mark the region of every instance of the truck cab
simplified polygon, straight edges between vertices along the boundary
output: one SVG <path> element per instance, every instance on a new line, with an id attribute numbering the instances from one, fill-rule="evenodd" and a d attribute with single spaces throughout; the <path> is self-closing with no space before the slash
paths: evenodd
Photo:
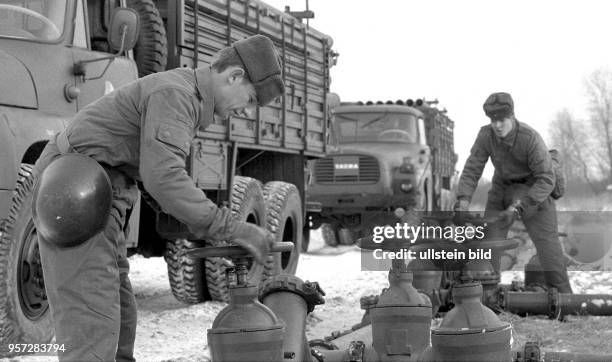
<path id="1" fill-rule="evenodd" d="M 108 25 L 115 12 L 110 11 L 117 6 L 114 1 L 56 0 L 0 0 L 0 107 L 0 212 L 0 284 L 0 333 L 3 343 L 0 347 L 0 357 L 5 356 L 8 343 L 48 343 L 54 334 L 46 296 L 38 247 L 38 239 L 31 215 L 31 204 L 33 184 L 32 168 L 49 139 L 55 134 L 63 130 L 76 112 L 108 92 L 138 78 L 137 66 L 127 52 L 112 47 L 105 37 L 111 34 Z M 92 45 L 106 43 L 107 51 L 95 50 Z M 101 38 L 93 26 L 101 26 L 106 36 Z M 137 31 L 135 21 L 129 31 L 135 39 Z M 137 14 L 133 14 L 133 19 L 137 21 Z"/>
<path id="2" fill-rule="evenodd" d="M 11 0 L 0 0 L 0 104 L 0 148 L 2 171 L 0 178 L 0 219 L 6 219 L 9 208 L 3 205 L 10 204 L 21 165 L 34 163 L 49 138 L 64 128 L 69 119 L 79 110 L 97 98 L 138 77 L 136 64 L 126 56 L 119 56 L 110 61 L 94 61 L 99 58 L 108 57 L 108 53 L 91 50 L 92 34 L 86 25 L 92 23 L 87 17 L 87 5 L 85 1 L 67 0 L 48 1 L 38 0 L 15 1 Z M 82 75 L 76 71 L 76 66 L 84 63 Z"/>
<path id="3" fill-rule="evenodd" d="M 339 147 L 324 158 L 312 162 L 312 176 L 308 191 L 308 202 L 321 204 L 320 212 L 309 214 L 313 228 L 323 225 L 322 236 L 328 245 L 350 244 L 357 238 L 370 234 L 373 227 L 378 225 L 393 224 L 409 211 L 427 211 L 439 207 L 443 176 L 447 176 L 446 184 L 449 189 L 452 171 L 440 172 L 440 145 L 434 140 L 441 138 L 440 130 L 433 132 L 434 115 L 439 113 L 423 109 L 423 103 L 408 105 L 404 102 L 369 104 L 359 103 L 343 103 L 332 110 L 335 135 Z M 452 151 L 452 143 L 444 149 Z"/>

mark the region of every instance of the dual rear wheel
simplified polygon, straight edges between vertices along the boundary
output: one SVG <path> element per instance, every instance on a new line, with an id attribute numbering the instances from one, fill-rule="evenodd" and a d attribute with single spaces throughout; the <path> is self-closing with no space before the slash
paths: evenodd
<path id="1" fill-rule="evenodd" d="M 338 227 L 331 224 L 324 223 L 320 226 L 322 238 L 324 242 L 327 246 L 335 247 L 339 245 L 351 245 L 355 243 L 355 238 L 353 233 L 350 229 Z"/>
<path id="2" fill-rule="evenodd" d="M 257 285 L 271 276 L 281 274 L 295 274 L 303 239 L 303 220 L 300 194 L 295 186 L 286 182 L 274 181 L 262 185 L 258 180 L 249 177 L 235 176 L 233 185 L 231 205 L 232 213 L 241 220 L 253 223 L 266 228 L 275 236 L 276 241 L 289 241 L 295 244 L 292 252 L 270 254 L 264 266 L 253 262 L 249 264 L 248 278 L 250 283 Z M 180 301 L 191 304 L 208 300 L 229 301 L 229 290 L 226 279 L 226 272 L 231 263 L 227 258 L 191 259 L 183 255 L 187 250 L 204 246 L 201 243 L 180 239 L 168 243 L 166 258 L 170 283 L 173 294 Z M 207 244 L 218 247 L 219 243 Z"/>

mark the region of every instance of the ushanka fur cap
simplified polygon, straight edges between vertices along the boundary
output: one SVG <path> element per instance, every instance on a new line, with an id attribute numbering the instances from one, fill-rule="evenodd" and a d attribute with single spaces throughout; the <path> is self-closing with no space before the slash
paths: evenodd
<path id="1" fill-rule="evenodd" d="M 514 103 L 512 98 L 510 94 L 505 92 L 497 92 L 493 93 L 488 97 L 483 105 L 483 109 L 486 115 L 492 120 L 501 120 L 505 118 L 514 114 Z"/>
<path id="2" fill-rule="evenodd" d="M 264 106 L 283 93 L 285 88 L 282 78 L 282 72 L 278 54 L 272 42 L 268 37 L 261 35 L 255 35 L 238 41 L 233 44 L 233 45 L 242 61 L 254 87 L 257 94 L 257 101 L 260 106 Z"/>

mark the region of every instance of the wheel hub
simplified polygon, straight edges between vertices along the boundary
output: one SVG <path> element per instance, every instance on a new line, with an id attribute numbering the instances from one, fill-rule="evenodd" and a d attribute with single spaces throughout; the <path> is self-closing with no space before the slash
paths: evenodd
<path id="1" fill-rule="evenodd" d="M 31 320 L 37 320 L 43 317 L 48 308 L 48 302 L 45 289 L 42 266 L 39 249 L 38 239 L 35 227 L 31 220 L 27 225 L 18 262 L 18 280 L 19 300 L 25 316 Z"/>

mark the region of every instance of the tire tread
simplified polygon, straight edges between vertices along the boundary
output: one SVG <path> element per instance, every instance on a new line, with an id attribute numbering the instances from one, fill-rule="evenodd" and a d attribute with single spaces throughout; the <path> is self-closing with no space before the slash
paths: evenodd
<path id="1" fill-rule="evenodd" d="M 23 207 L 28 207 L 28 205 L 23 205 L 33 191 L 34 187 L 33 165 L 29 164 L 22 164 L 19 170 L 15 189 L 13 193 L 12 201 L 6 221 L 0 225 L 0 342 L 0 357 L 9 356 L 7 348 L 9 343 L 22 343 L 27 342 L 27 337 L 23 334 L 27 333 L 19 323 L 16 313 L 21 313 L 15 309 L 12 300 L 12 295 L 18 292 L 11 283 L 10 279 L 15 270 L 8 270 L 11 266 L 11 261 L 16 258 L 19 246 L 13 239 L 13 233 L 16 224 L 20 221 L 19 216 Z M 49 342 L 53 336 L 52 324 L 50 330 L 42 333 L 46 340 L 37 341 L 36 343 L 44 343 Z M 38 330 L 39 335 L 42 332 Z"/>

